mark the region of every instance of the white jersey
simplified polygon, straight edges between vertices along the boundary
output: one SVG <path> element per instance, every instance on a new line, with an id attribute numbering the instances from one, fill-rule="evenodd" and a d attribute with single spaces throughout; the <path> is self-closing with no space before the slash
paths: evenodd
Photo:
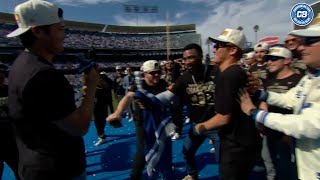
<path id="1" fill-rule="evenodd" d="M 316 75 L 306 74 L 296 86 L 284 94 L 280 94 L 272 92 L 268 92 L 267 100 L 265 101 L 269 104 L 294 110 L 294 114 L 284 115 L 276 113 L 267 113 L 260 110 L 256 117 L 257 121 L 264 122 L 264 125 L 272 129 L 280 131 L 286 134 L 297 138 L 296 151 L 299 180 L 316 180 L 320 179 L 320 71 Z"/>

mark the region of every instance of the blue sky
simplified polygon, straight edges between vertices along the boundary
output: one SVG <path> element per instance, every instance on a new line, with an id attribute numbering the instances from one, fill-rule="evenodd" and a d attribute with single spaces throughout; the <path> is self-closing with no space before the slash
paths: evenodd
<path id="1" fill-rule="evenodd" d="M 297 3 L 301 2 L 311 4 L 317 1 L 315 0 L 225 0 L 48 0 L 61 6 L 64 10 L 65 19 L 72 20 L 107 24 L 126 25 L 166 25 L 166 11 L 170 12 L 170 24 L 176 24 L 195 23 L 197 30 L 202 36 L 203 42 L 209 36 L 217 36 L 225 28 L 232 28 L 236 29 L 238 26 L 242 26 L 247 37 L 248 41 L 255 42 L 255 37 L 253 27 L 256 24 L 260 26 L 260 30 L 258 33 L 258 39 L 267 36 L 280 36 L 282 40 L 288 32 L 293 29 L 290 13 L 291 8 Z M 159 13 L 155 14 L 141 14 L 137 15 L 124 12 L 123 4 L 138 5 L 159 6 Z M 0 0 L 0 11 L 12 13 L 15 5 L 25 1 L 21 0 Z"/>

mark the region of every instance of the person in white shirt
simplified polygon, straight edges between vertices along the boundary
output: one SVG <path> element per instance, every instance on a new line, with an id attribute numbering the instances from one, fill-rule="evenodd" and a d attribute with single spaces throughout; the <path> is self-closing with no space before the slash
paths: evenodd
<path id="1" fill-rule="evenodd" d="M 299 179 L 304 180 L 314 180 L 320 178 L 320 116 L 318 115 L 320 111 L 320 53 L 320 26 L 307 29 L 291 31 L 290 34 L 302 38 L 302 43 L 301 47 L 303 62 L 307 65 L 308 69 L 306 74 L 297 85 L 287 92 L 282 94 L 265 91 L 257 91 L 256 95 L 268 104 L 293 110 L 294 114 L 290 114 L 270 113 L 256 108 L 253 104 L 249 95 L 246 90 L 239 92 L 242 111 L 248 115 L 252 116 L 255 121 L 263 124 L 267 127 L 297 138 L 296 150 L 298 173 Z"/>

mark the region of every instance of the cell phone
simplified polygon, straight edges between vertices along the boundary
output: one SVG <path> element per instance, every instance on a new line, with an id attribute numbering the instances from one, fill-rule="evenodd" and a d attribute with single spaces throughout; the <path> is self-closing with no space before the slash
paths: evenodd
<path id="1" fill-rule="evenodd" d="M 119 128 L 123 126 L 121 122 L 117 120 L 113 120 L 115 121 L 111 121 L 110 124 L 113 128 Z"/>

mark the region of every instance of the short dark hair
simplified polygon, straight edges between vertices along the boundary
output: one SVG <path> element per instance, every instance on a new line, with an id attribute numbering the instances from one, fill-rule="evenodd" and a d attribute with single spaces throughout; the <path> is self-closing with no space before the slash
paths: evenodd
<path id="1" fill-rule="evenodd" d="M 183 51 L 194 49 L 198 52 L 198 55 L 202 58 L 203 56 L 203 52 L 201 46 L 195 43 L 193 43 L 186 45 L 183 49 Z"/>
<path id="2" fill-rule="evenodd" d="M 33 33 L 31 29 L 29 29 L 29 30 L 19 36 L 22 44 L 25 48 L 28 48 L 32 46 L 35 42 L 37 38 Z M 50 34 L 50 29 L 51 25 L 46 25 L 42 26 L 38 26 L 39 29 L 44 31 L 45 33 Z"/>

